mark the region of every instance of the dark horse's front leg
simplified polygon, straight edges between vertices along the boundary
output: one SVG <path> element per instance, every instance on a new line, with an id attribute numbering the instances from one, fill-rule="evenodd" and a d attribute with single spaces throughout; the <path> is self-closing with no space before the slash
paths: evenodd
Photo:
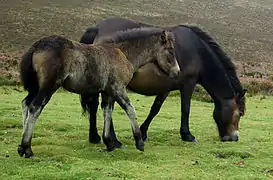
<path id="1" fill-rule="evenodd" d="M 89 129 L 89 142 L 97 144 L 97 143 L 101 143 L 101 138 L 98 133 L 97 126 L 97 112 L 99 104 L 99 94 L 94 94 L 91 96 L 83 96 L 81 97 L 81 101 L 82 107 L 87 106 L 87 109 L 89 113 L 89 120 L 90 124 Z M 110 130 L 112 138 L 115 142 L 116 147 L 118 148 L 122 147 L 122 144 L 118 141 L 115 133 L 113 123 L 111 119 Z"/>
<path id="2" fill-rule="evenodd" d="M 144 122 L 141 126 L 140 128 L 142 136 L 143 141 L 146 141 L 147 137 L 147 133 L 149 126 L 153 119 L 158 113 L 159 112 L 162 105 L 169 94 L 169 92 L 167 92 L 167 93 L 156 96 L 156 97 L 153 104 L 151 108 L 148 116 Z"/>
<path id="3" fill-rule="evenodd" d="M 191 133 L 189 129 L 189 119 L 190 109 L 191 99 L 194 89 L 196 85 L 196 80 L 194 78 L 187 80 L 180 89 L 181 99 L 181 121 L 180 134 L 183 141 L 194 142 L 196 142 L 196 140 L 194 136 Z"/>

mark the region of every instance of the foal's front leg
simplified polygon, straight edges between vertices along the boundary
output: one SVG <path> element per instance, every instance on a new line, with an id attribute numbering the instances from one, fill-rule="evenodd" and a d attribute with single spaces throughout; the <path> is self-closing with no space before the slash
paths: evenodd
<path id="1" fill-rule="evenodd" d="M 111 132 L 112 115 L 114 103 L 114 99 L 106 94 L 104 93 L 102 93 L 102 101 L 101 106 L 103 110 L 104 121 L 103 136 L 103 141 L 106 146 L 107 151 L 112 151 L 116 148 L 115 143 L 113 136 L 112 137 L 110 130 Z"/>
<path id="2" fill-rule="evenodd" d="M 131 126 L 133 133 L 133 134 L 135 141 L 136 148 L 141 151 L 144 151 L 144 143 L 142 139 L 141 132 L 136 118 L 136 114 L 135 110 L 128 97 L 124 88 L 123 90 L 117 91 L 117 93 L 115 97 L 118 103 L 126 113 L 129 118 L 131 122 Z"/>

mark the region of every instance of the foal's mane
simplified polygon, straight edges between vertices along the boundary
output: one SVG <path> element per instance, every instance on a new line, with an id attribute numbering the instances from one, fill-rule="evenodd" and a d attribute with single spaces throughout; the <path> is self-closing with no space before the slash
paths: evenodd
<path id="1" fill-rule="evenodd" d="M 100 41 L 111 43 L 119 43 L 125 41 L 130 41 L 139 39 L 146 38 L 150 36 L 157 36 L 163 34 L 163 29 L 151 27 L 139 27 L 141 28 L 136 28 L 124 30 L 118 31 L 108 36 L 102 37 Z"/>

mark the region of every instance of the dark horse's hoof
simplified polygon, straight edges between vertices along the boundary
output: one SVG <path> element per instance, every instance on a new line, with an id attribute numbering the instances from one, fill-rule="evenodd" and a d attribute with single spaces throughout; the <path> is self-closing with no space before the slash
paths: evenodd
<path id="1" fill-rule="evenodd" d="M 101 144 L 101 138 L 98 134 L 96 135 L 90 135 L 89 138 L 89 142 L 93 144 Z"/>
<path id="2" fill-rule="evenodd" d="M 193 142 L 197 143 L 197 141 L 194 136 L 190 134 L 186 134 L 182 133 L 181 135 L 181 139 L 184 141 L 189 142 Z"/>
<path id="3" fill-rule="evenodd" d="M 136 143 L 136 148 L 141 151 L 144 151 L 144 142 L 142 140 L 138 140 Z"/>
<path id="4" fill-rule="evenodd" d="M 142 140 L 145 142 L 147 139 L 147 130 L 142 127 L 144 126 L 141 126 L 140 129 L 142 137 Z"/>
<path id="5" fill-rule="evenodd" d="M 114 146 L 117 148 L 123 149 L 124 148 L 122 144 L 122 143 L 117 140 L 114 141 Z"/>
<path id="6" fill-rule="evenodd" d="M 106 147 L 106 151 L 109 152 L 113 151 L 117 148 L 113 145 L 107 145 Z"/>
<path id="7" fill-rule="evenodd" d="M 26 148 L 25 149 L 22 145 L 18 145 L 18 153 L 22 158 L 25 154 L 25 158 L 30 158 L 34 156 L 34 155 L 30 147 Z"/>

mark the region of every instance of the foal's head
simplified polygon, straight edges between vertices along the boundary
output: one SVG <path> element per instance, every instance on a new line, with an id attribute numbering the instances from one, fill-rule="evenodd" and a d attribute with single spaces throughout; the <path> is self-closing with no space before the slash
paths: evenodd
<path id="1" fill-rule="evenodd" d="M 220 106 L 216 105 L 213 115 L 217 125 L 220 137 L 222 141 L 238 141 L 239 139 L 239 122 L 241 117 L 244 116 L 245 112 L 245 95 L 246 91 L 245 89 L 240 92 L 236 93 L 233 99 L 225 101 L 225 103 Z"/>
<path id="2" fill-rule="evenodd" d="M 159 67 L 161 69 L 172 78 L 177 78 L 180 73 L 180 68 L 177 61 L 175 53 L 174 44 L 175 38 L 173 33 L 169 31 L 165 30 L 163 30 L 160 36 L 156 36 L 159 38 L 157 42 L 154 46 L 155 48 L 155 52 L 156 52 L 154 56 L 156 63 Z"/>

